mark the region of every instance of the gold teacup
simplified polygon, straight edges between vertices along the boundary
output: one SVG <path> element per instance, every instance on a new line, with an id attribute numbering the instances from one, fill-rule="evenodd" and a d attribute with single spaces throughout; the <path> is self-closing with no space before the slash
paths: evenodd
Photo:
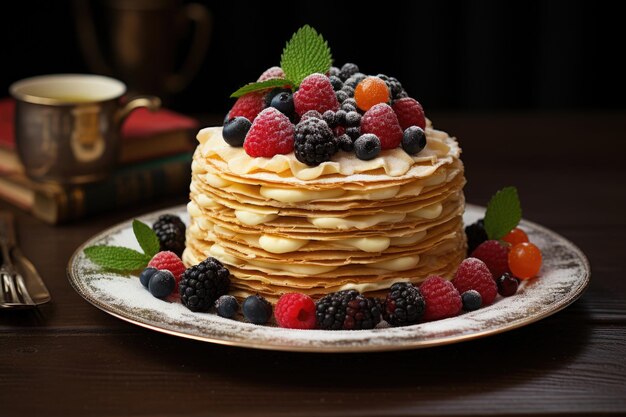
<path id="1" fill-rule="evenodd" d="M 123 97 L 126 92 L 126 85 L 118 80 L 104 76 L 81 74 L 60 74 L 39 76 L 20 80 L 10 86 L 10 93 L 16 100 L 15 127 L 16 148 L 28 176 L 36 180 L 75 184 L 95 181 L 106 177 L 116 165 L 118 155 L 121 124 L 135 108 L 144 107 L 154 111 L 160 107 L 160 98 L 152 96 L 141 96 L 123 103 Z"/>

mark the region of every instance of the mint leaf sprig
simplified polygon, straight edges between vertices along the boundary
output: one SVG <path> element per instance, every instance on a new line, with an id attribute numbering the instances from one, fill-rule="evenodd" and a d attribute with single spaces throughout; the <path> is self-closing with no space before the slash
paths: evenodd
<path id="1" fill-rule="evenodd" d="M 488 237 L 491 240 L 497 240 L 501 239 L 517 226 L 521 220 L 522 214 L 521 205 L 516 187 L 509 186 L 499 190 L 489 201 L 484 219 L 484 227 Z"/>
<path id="2" fill-rule="evenodd" d="M 285 75 L 285 79 L 273 79 L 260 82 L 255 82 L 247 84 L 231 94 L 231 98 L 236 98 L 251 92 L 288 85 L 292 90 L 300 85 L 303 79 L 314 73 L 320 73 L 324 74 L 329 71 L 332 64 L 332 54 L 327 42 L 315 29 L 308 25 L 305 25 L 297 31 L 287 43 L 282 53 L 280 65 Z"/>
<path id="3" fill-rule="evenodd" d="M 85 248 L 84 252 L 88 259 L 100 266 L 104 268 L 124 273 L 136 271 L 145 268 L 154 255 L 160 251 L 160 243 L 156 234 L 149 226 L 142 222 L 135 219 L 132 224 L 134 235 L 143 251 L 143 253 L 126 247 L 102 245 L 96 245 Z"/>

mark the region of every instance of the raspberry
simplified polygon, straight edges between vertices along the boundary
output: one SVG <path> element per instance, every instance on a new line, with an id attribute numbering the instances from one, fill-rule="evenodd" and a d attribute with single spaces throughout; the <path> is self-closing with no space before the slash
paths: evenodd
<path id="1" fill-rule="evenodd" d="M 183 263 L 179 257 L 174 253 L 170 251 L 161 251 L 152 258 L 148 264 L 148 267 L 152 267 L 158 270 L 168 270 L 173 274 L 176 281 L 176 285 L 177 287 L 181 277 L 186 268 Z"/>
<path id="2" fill-rule="evenodd" d="M 477 258 L 484 262 L 493 276 L 494 281 L 496 279 L 505 273 L 510 272 L 508 262 L 509 249 L 507 246 L 496 240 L 487 240 L 481 244 L 471 253 L 471 257 Z"/>
<path id="3" fill-rule="evenodd" d="M 423 129 L 426 129 L 426 124 L 424 111 L 420 103 L 412 98 L 407 97 L 405 98 L 400 98 L 393 103 L 392 107 L 396 114 L 402 129 L 405 129 L 411 126 L 417 126 Z"/>
<path id="4" fill-rule="evenodd" d="M 227 116 L 229 120 L 235 117 L 240 116 L 247 118 L 251 123 L 255 118 L 265 107 L 265 102 L 264 98 L 267 90 L 252 92 L 239 97 L 230 111 Z"/>
<path id="5" fill-rule="evenodd" d="M 325 161 L 329 161 L 338 150 L 338 143 L 332 131 L 324 120 L 313 118 L 308 118 L 297 125 L 295 131 L 295 139 L 294 150 L 296 158 L 301 162 L 310 166 L 316 166 Z"/>
<path id="6" fill-rule="evenodd" d="M 498 288 L 491 273 L 483 261 L 475 258 L 466 258 L 459 266 L 452 283 L 459 293 L 463 293 L 470 290 L 476 290 L 481 296 L 483 305 L 488 305 L 493 302 L 498 293 Z"/>
<path id="7" fill-rule="evenodd" d="M 390 98 L 389 89 L 384 81 L 377 77 L 367 77 L 356 86 L 354 93 L 354 97 L 359 108 L 364 111 L 368 110 L 376 104 L 389 102 Z"/>
<path id="8" fill-rule="evenodd" d="M 314 301 L 308 295 L 297 293 L 289 293 L 281 296 L 275 307 L 274 314 L 277 322 L 281 327 L 293 329 L 313 329 L 316 324 L 316 309 Z"/>
<path id="9" fill-rule="evenodd" d="M 426 305 L 422 319 L 425 321 L 430 321 L 452 317 L 456 316 L 460 313 L 462 306 L 461 296 L 454 286 L 448 281 L 438 276 L 431 276 L 424 281 L 419 288 Z"/>
<path id="10" fill-rule="evenodd" d="M 400 126 L 398 119 L 392 108 L 387 104 L 381 103 L 375 105 L 364 114 L 361 119 L 361 134 L 370 133 L 375 135 L 380 139 L 382 150 L 396 148 L 401 142 L 403 135 L 403 131 Z"/>
<path id="11" fill-rule="evenodd" d="M 257 81 L 258 82 L 265 81 L 271 79 L 284 79 L 285 75 L 282 69 L 283 68 L 277 67 L 279 66 L 274 66 L 264 71 L 260 76 Z"/>
<path id="12" fill-rule="evenodd" d="M 321 74 L 317 73 L 307 76 L 301 83 L 299 89 L 295 92 L 293 97 L 296 112 L 301 116 L 310 110 L 316 110 L 322 114 L 328 110 L 336 111 L 340 107 L 336 97 L 335 92 L 328 78 Z"/>
<path id="13" fill-rule="evenodd" d="M 260 113 L 253 123 L 245 139 L 243 147 L 246 153 L 253 157 L 271 157 L 277 154 L 285 154 L 289 153 L 293 150 L 294 138 L 294 127 L 289 118 L 275 108 L 267 108 Z"/>
<path id="14" fill-rule="evenodd" d="M 514 276 L 521 279 L 528 279 L 537 275 L 541 267 L 542 261 L 542 254 L 538 247 L 531 243 L 527 242 L 521 242 L 512 247 L 508 256 L 508 264 Z"/>

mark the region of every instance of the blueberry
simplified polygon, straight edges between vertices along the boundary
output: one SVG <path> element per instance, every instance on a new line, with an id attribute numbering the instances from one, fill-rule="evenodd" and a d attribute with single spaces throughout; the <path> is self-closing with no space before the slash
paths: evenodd
<path id="1" fill-rule="evenodd" d="M 215 306 L 217 310 L 217 314 L 222 317 L 231 318 L 238 312 L 239 308 L 239 304 L 234 296 L 228 295 L 223 295 L 217 299 L 215 303 Z"/>
<path id="2" fill-rule="evenodd" d="M 148 288 L 149 282 L 152 277 L 158 270 L 156 268 L 150 267 L 146 267 L 141 273 L 139 277 L 139 279 L 142 285 L 146 288 Z"/>
<path id="3" fill-rule="evenodd" d="M 335 114 L 335 123 L 342 126 L 345 125 L 346 120 L 345 118 L 347 113 L 343 110 L 338 110 Z"/>
<path id="4" fill-rule="evenodd" d="M 378 156 L 381 150 L 381 143 L 379 139 L 376 135 L 372 134 L 364 134 L 357 139 L 354 143 L 354 147 L 356 155 L 359 159 L 364 160 L 370 160 Z"/>
<path id="5" fill-rule="evenodd" d="M 291 94 L 292 90 L 288 88 L 284 88 L 278 87 L 277 88 L 273 88 L 270 92 L 265 95 L 264 100 L 265 107 L 270 107 L 272 102 L 273 98 L 279 94 L 285 92 L 289 92 Z"/>
<path id="6" fill-rule="evenodd" d="M 341 103 L 347 99 L 349 99 L 350 98 L 346 92 L 342 90 L 336 92 L 336 96 L 337 100 Z"/>
<path id="7" fill-rule="evenodd" d="M 342 108 L 349 106 L 356 108 L 357 107 L 356 102 L 357 101 L 353 98 L 349 98 L 345 100 L 344 101 L 341 106 Z M 350 110 L 348 110 L 344 109 L 346 112 Z"/>
<path id="8" fill-rule="evenodd" d="M 361 116 L 358 112 L 354 111 L 350 111 L 346 113 L 345 120 L 345 125 L 348 127 L 356 127 L 360 125 L 361 120 Z"/>
<path id="9" fill-rule="evenodd" d="M 243 117 L 235 117 L 226 123 L 223 128 L 222 135 L 225 141 L 231 146 L 235 147 L 239 147 L 243 146 L 244 141 L 247 134 L 251 126 L 251 122 L 247 118 Z"/>
<path id="10" fill-rule="evenodd" d="M 159 298 L 164 298 L 170 294 L 174 290 L 175 286 L 175 279 L 173 275 L 170 271 L 166 270 L 159 270 L 150 278 L 149 283 L 148 289 L 153 296 Z"/>
<path id="11" fill-rule="evenodd" d="M 275 108 L 284 114 L 289 117 L 293 115 L 295 110 L 294 105 L 293 96 L 290 91 L 283 91 L 273 97 L 271 101 L 270 106 Z"/>
<path id="12" fill-rule="evenodd" d="M 331 84 L 333 87 L 334 91 L 339 91 L 343 87 L 343 83 L 339 77 L 331 75 L 329 78 L 329 80 Z"/>
<path id="13" fill-rule="evenodd" d="M 354 97 L 355 91 L 355 89 L 354 88 L 347 85 L 344 85 L 341 90 L 342 91 L 346 93 L 350 98 L 353 97 Z"/>
<path id="14" fill-rule="evenodd" d="M 419 127 L 415 126 L 409 126 L 404 132 L 402 140 L 402 147 L 408 154 L 413 155 L 418 153 L 425 148 L 427 143 L 426 136 L 424 130 Z"/>
<path id="15" fill-rule="evenodd" d="M 322 117 L 325 122 L 326 120 L 326 122 L 330 128 L 334 128 L 336 125 L 336 118 L 335 113 L 331 110 L 327 110 L 327 111 L 323 113 Z"/>
<path id="16" fill-rule="evenodd" d="M 342 67 L 340 71 L 339 76 L 342 80 L 346 80 L 347 79 L 356 73 L 358 73 L 359 69 L 357 65 L 352 63 L 347 63 L 342 66 Z"/>
<path id="17" fill-rule="evenodd" d="M 354 147 L 354 143 L 352 139 L 346 134 L 342 134 L 337 140 L 340 149 L 347 152 L 351 152 L 352 151 Z"/>
<path id="18" fill-rule="evenodd" d="M 463 305 L 463 309 L 466 311 L 472 311 L 476 310 L 480 308 L 482 304 L 482 298 L 479 292 L 475 290 L 469 290 L 464 292 L 461 296 Z"/>
<path id="19" fill-rule="evenodd" d="M 258 295 L 253 295 L 246 298 L 242 304 L 242 308 L 244 316 L 249 322 L 256 324 L 264 324 L 268 322 L 272 314 L 272 306 L 266 299 Z"/>
<path id="20" fill-rule="evenodd" d="M 349 127 L 347 128 L 346 128 L 345 132 L 353 141 L 357 139 L 357 138 L 361 136 L 360 129 L 360 127 Z"/>
<path id="21" fill-rule="evenodd" d="M 498 293 L 504 297 L 512 296 L 516 293 L 519 285 L 519 281 L 508 273 L 505 273 L 497 279 Z"/>

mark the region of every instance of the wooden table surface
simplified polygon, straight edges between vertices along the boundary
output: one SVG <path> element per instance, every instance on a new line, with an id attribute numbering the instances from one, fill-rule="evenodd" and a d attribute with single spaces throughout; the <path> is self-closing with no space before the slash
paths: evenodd
<path id="1" fill-rule="evenodd" d="M 50 227 L 0 202 L 0 209 L 9 208 L 17 213 L 20 245 L 40 271 L 52 293 L 53 301 L 36 312 L 0 312 L 0 415 L 126 416 L 135 415 L 357 416 L 562 414 L 598 415 L 605 414 L 626 415 L 626 191 L 626 118 L 624 113 L 556 114 L 434 114 L 435 125 L 459 137 L 466 166 L 468 202 L 484 205 L 494 191 L 506 185 L 516 185 L 521 195 L 525 218 L 547 226 L 576 243 L 588 255 L 592 268 L 591 284 L 582 298 L 565 310 L 532 325 L 511 332 L 479 340 L 430 349 L 374 354 L 309 354 L 262 351 L 213 345 L 160 334 L 123 322 L 91 306 L 72 290 L 65 275 L 66 263 L 77 246 L 92 235 L 127 218 L 186 201 L 182 198 L 131 208 L 62 227 Z"/>

